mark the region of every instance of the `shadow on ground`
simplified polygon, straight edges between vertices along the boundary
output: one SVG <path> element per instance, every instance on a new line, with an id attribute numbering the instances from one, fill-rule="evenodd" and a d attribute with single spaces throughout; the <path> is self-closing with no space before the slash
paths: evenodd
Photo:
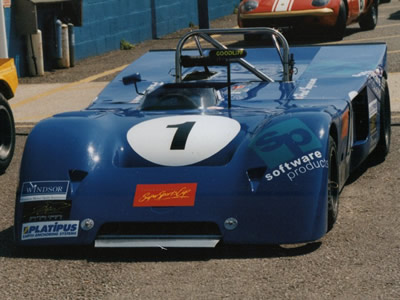
<path id="1" fill-rule="evenodd" d="M 205 261 L 215 259 L 241 259 L 264 258 L 291 257 L 309 254 L 320 248 L 323 243 L 317 242 L 295 245 L 267 245 L 263 246 L 245 245 L 238 246 L 226 245 L 219 246 L 211 249 L 198 249 L 176 248 L 167 249 L 149 248 L 119 248 L 115 249 L 95 248 L 91 246 L 29 247 L 21 247 L 16 245 L 13 240 L 13 226 L 0 233 L 0 257 L 28 259 L 78 260 L 85 260 L 95 262 L 130 262 L 153 261 L 169 262 L 172 261 Z"/>

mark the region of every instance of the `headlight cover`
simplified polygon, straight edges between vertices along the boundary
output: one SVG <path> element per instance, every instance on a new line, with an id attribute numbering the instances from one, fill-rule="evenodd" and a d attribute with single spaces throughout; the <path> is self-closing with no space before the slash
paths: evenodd
<path id="1" fill-rule="evenodd" d="M 331 0 L 313 0 L 312 2 L 312 6 L 319 7 L 327 5 L 330 1 Z"/>
<path id="2" fill-rule="evenodd" d="M 252 0 L 245 2 L 241 7 L 241 11 L 242 13 L 246 13 L 251 11 L 257 8 L 259 4 L 258 1 Z"/>

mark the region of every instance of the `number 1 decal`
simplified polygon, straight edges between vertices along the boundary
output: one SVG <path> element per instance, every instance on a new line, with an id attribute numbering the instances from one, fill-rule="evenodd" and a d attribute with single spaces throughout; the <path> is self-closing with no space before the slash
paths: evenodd
<path id="1" fill-rule="evenodd" d="M 129 129 L 127 133 L 127 140 L 132 149 L 140 156 L 144 159 L 155 164 L 166 166 L 187 166 L 195 164 L 211 157 L 225 148 L 239 134 L 241 127 L 240 123 L 233 119 L 224 116 L 204 115 L 180 115 L 176 116 L 168 116 L 150 119 L 139 123 Z"/>
<path id="2" fill-rule="evenodd" d="M 173 138 L 171 145 L 170 150 L 184 150 L 185 148 L 188 136 L 193 127 L 195 123 L 196 122 L 185 122 L 185 123 L 173 125 L 168 125 L 167 128 L 177 128 L 176 132 Z"/>

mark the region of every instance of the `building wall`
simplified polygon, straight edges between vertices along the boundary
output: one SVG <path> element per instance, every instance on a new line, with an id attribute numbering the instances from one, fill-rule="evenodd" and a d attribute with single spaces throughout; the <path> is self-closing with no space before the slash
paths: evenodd
<path id="1" fill-rule="evenodd" d="M 133 44 L 153 38 L 161 37 L 176 30 L 187 27 L 191 24 L 198 24 L 198 0 L 83 0 L 83 25 L 75 28 L 75 59 L 77 60 L 119 49 L 121 39 Z M 9 8 L 5 8 L 6 25 L 9 44 L 9 56 L 15 58 L 20 75 L 27 76 L 25 36 L 17 36 L 15 28 L 15 13 L 14 4 Z M 44 42 L 45 68 L 49 69 L 52 65 L 51 60 L 53 44 L 53 24 L 58 12 L 54 5 L 46 6 L 41 5 L 38 9 L 38 27 L 42 31 Z M 208 0 L 209 10 L 209 19 L 212 20 L 232 13 L 241 0 Z"/>
<path id="2" fill-rule="evenodd" d="M 25 41 L 16 34 L 16 28 L 14 20 L 15 19 L 14 12 L 11 8 L 5 8 L 4 11 L 5 14 L 6 32 L 8 44 L 8 53 L 9 57 L 13 57 L 18 70 L 21 75 L 20 69 L 23 73 L 25 70 L 24 66 L 23 66 L 25 58 Z"/>

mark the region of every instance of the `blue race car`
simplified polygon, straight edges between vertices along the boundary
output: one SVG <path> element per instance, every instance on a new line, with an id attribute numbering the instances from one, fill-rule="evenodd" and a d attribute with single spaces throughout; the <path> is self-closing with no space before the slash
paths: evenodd
<path id="1" fill-rule="evenodd" d="M 283 34 L 269 28 L 245 29 L 213 29 L 192 31 L 181 38 L 175 51 L 151 51 L 130 65 L 111 82 L 88 108 L 82 111 L 62 113 L 41 122 L 30 132 L 22 159 L 15 214 L 15 239 L 19 245 L 93 245 L 97 247 L 213 247 L 220 243 L 233 244 L 280 244 L 305 242 L 317 240 L 333 227 L 338 215 L 339 195 L 349 175 L 372 153 L 383 161 L 389 150 L 391 133 L 390 106 L 386 68 L 386 44 L 334 45 L 290 48 Z M 215 35 L 246 34 L 250 33 L 271 34 L 274 47 L 241 49 L 231 49 L 215 39 Z M 197 47 L 190 49 L 184 48 L 193 39 Z M 198 40 L 204 40 L 211 46 L 205 49 Z"/>

